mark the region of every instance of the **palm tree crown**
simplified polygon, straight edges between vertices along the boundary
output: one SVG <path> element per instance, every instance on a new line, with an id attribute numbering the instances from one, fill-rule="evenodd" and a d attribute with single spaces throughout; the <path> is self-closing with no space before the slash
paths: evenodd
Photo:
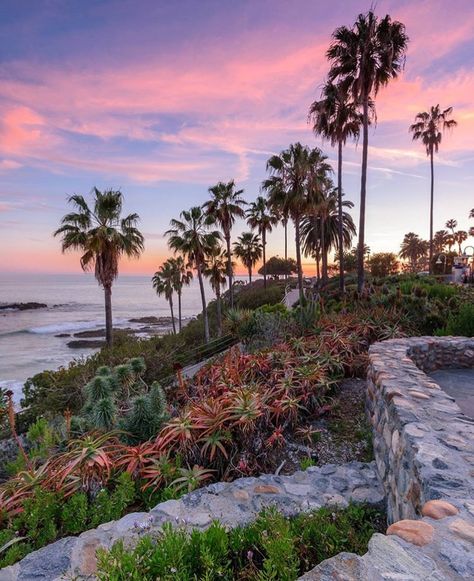
<path id="1" fill-rule="evenodd" d="M 84 271 L 94 268 L 95 278 L 104 289 L 106 306 L 106 339 L 109 346 L 112 342 L 112 322 L 111 287 L 119 272 L 119 262 L 121 257 L 138 258 L 144 249 L 144 238 L 137 226 L 140 217 L 134 212 L 121 219 L 123 200 L 123 196 L 120 191 L 108 190 L 102 192 L 94 188 L 93 208 L 90 207 L 82 195 L 74 195 L 68 198 L 68 202 L 73 205 L 74 210 L 63 217 L 61 221 L 61 227 L 54 232 L 54 236 L 62 236 L 62 251 L 77 250 L 83 252 L 80 261 L 81 266 Z"/>
<path id="2" fill-rule="evenodd" d="M 416 234 L 412 232 L 408 232 L 404 237 L 399 254 L 400 258 L 410 261 L 410 269 L 412 272 L 416 272 L 418 265 L 418 261 L 426 256 L 430 244 L 427 241 L 423 240 Z"/>
<path id="3" fill-rule="evenodd" d="M 442 140 L 443 131 L 447 129 L 453 129 L 458 123 L 453 119 L 449 118 L 452 113 L 452 106 L 442 111 L 438 103 L 436 106 L 432 106 L 428 112 L 421 112 L 416 115 L 415 123 L 410 126 L 409 130 L 412 134 L 413 140 L 422 142 L 425 147 L 428 156 L 433 153 L 437 153 Z"/>
<path id="4" fill-rule="evenodd" d="M 262 246 L 260 237 L 258 235 L 251 232 L 244 232 L 237 240 L 234 244 L 234 250 L 235 254 L 241 261 L 243 265 L 247 268 L 249 276 L 249 283 L 252 283 L 252 270 L 258 261 L 262 256 Z"/>

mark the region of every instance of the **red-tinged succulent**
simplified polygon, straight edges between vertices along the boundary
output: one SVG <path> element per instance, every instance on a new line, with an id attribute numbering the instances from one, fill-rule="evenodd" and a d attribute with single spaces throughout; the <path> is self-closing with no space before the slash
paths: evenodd
<path id="1" fill-rule="evenodd" d="M 123 470 L 134 477 L 139 477 L 142 473 L 144 469 L 160 456 L 160 452 L 156 442 L 147 441 L 135 446 L 122 446 L 117 451 L 115 465 L 117 469 Z"/>
<path id="2" fill-rule="evenodd" d="M 176 467 L 170 458 L 169 453 L 162 453 L 157 457 L 151 463 L 143 468 L 140 474 L 140 476 L 143 481 L 142 490 L 149 490 L 154 491 L 168 484 L 173 479 L 176 474 Z"/>
<path id="3" fill-rule="evenodd" d="M 199 440 L 198 443 L 202 443 L 201 451 L 201 455 L 208 458 L 211 463 L 219 453 L 227 460 L 229 456 L 225 445 L 232 441 L 229 432 L 217 431 L 207 435 Z"/>
<path id="4" fill-rule="evenodd" d="M 254 428 L 257 421 L 263 414 L 264 402 L 260 394 L 252 389 L 248 388 L 246 389 L 240 389 L 229 396 L 230 410 L 230 417 L 244 432 L 252 430 Z"/>
<path id="5" fill-rule="evenodd" d="M 191 492 L 200 486 L 204 482 L 213 477 L 214 471 L 205 468 L 195 464 L 192 469 L 181 468 L 177 471 L 182 475 L 169 484 L 172 486 L 178 491 L 185 489 L 187 492 Z"/>
<path id="6" fill-rule="evenodd" d="M 267 448 L 280 447 L 284 446 L 286 442 L 282 427 L 278 426 L 267 439 L 265 442 L 265 445 Z"/>
<path id="7" fill-rule="evenodd" d="M 92 432 L 80 438 L 70 440 L 67 451 L 59 454 L 48 462 L 48 484 L 57 490 L 67 488 L 67 495 L 79 488 L 88 491 L 106 484 L 110 478 L 115 467 L 115 458 L 120 446 L 114 432 L 100 434 Z"/>
<path id="8" fill-rule="evenodd" d="M 194 431 L 196 427 L 193 422 L 192 416 L 188 410 L 182 415 L 172 419 L 167 423 L 158 436 L 157 442 L 161 448 L 171 448 L 175 447 L 179 449 L 184 449 L 190 444 L 191 444 L 194 438 Z"/>
<path id="9" fill-rule="evenodd" d="M 229 420 L 230 412 L 225 400 L 208 398 L 207 400 L 201 403 L 194 404 L 190 411 L 192 417 L 194 430 L 202 430 L 203 435 L 214 433 L 222 428 Z"/>

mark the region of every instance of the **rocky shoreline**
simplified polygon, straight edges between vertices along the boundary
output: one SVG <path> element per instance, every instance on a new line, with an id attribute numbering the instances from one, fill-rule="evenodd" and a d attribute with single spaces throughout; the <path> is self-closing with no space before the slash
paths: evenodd
<path id="1" fill-rule="evenodd" d="M 147 337 L 161 335 L 165 330 L 169 330 L 172 326 L 173 321 L 171 317 L 143 316 L 145 317 L 134 318 L 128 319 L 128 323 L 144 325 L 135 328 L 129 327 L 119 330 L 134 337 L 146 335 Z M 72 349 L 94 349 L 103 347 L 106 344 L 104 339 L 106 334 L 105 328 L 86 330 L 73 333 L 61 333 L 54 336 L 64 338 L 72 338 L 67 342 L 67 346 Z M 176 318 L 174 323 L 178 324 Z"/>

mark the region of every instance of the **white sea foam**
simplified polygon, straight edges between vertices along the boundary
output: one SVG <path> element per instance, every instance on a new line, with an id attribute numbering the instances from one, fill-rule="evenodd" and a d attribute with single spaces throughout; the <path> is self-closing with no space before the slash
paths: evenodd
<path id="1" fill-rule="evenodd" d="M 24 385 L 24 381 L 10 380 L 0 380 L 0 389 L 5 390 L 11 390 L 13 393 L 13 399 L 15 407 L 19 405 L 21 397 L 23 396 L 22 391 Z"/>
<path id="2" fill-rule="evenodd" d="M 40 334 L 56 334 L 66 332 L 71 332 L 83 330 L 90 330 L 98 328 L 104 326 L 104 321 L 88 321 L 68 322 L 53 324 L 37 327 L 30 328 L 27 330 L 29 333 Z"/>

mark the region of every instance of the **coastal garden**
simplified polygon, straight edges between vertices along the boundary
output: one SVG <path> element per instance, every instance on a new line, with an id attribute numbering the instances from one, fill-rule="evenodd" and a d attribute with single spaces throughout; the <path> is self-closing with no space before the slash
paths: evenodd
<path id="1" fill-rule="evenodd" d="M 337 185 L 323 150 L 296 143 L 269 158 L 261 196 L 249 204 L 233 180 L 209 187 L 209 200 L 172 219 L 165 235 L 172 255 L 149 280 L 158 295 L 164 296 L 170 307 L 172 333 L 141 339 L 113 329 L 112 290 L 122 257 L 138 258 L 145 247 L 137 213 L 122 217 L 123 197 L 120 191 L 94 189 L 91 203 L 78 194 L 70 197 L 71 210 L 53 235 L 60 237 L 63 251 L 79 250 L 82 269 L 92 269 L 104 292 L 106 344 L 100 351 L 59 370 L 42 372 L 26 381 L 21 411 L 14 408 L 11 392 L 1 393 L 0 428 L 14 452 L 7 465 L 8 476 L 0 486 L 0 568 L 14 564 L 33 551 L 51 543 L 192 492 L 207 485 L 267 474 L 284 475 L 329 464 L 373 460 L 371 429 L 365 415 L 365 383 L 370 345 L 377 342 L 403 337 L 457 335 L 474 337 L 474 290 L 472 284 L 447 285 L 445 274 L 472 231 L 457 230 L 457 220 L 449 219 L 444 230 L 434 233 L 431 219 L 429 241 L 407 232 L 399 253 L 370 253 L 365 244 L 365 201 L 368 160 L 368 127 L 375 119 L 375 101 L 378 91 L 401 73 L 408 39 L 402 23 L 370 13 L 360 15 L 353 28 L 337 28 L 327 54 L 330 67 L 321 98 L 311 105 L 309 115 L 315 132 L 338 148 Z M 385 530 L 383 508 L 351 503 L 345 508 L 323 508 L 290 518 L 274 510 L 263 510 L 254 522 L 229 530 L 215 521 L 204 531 L 191 532 L 166 526 L 157 541 L 144 536 L 134 549 L 120 544 L 98 554 L 97 576 L 104 581 L 132 579 L 218 579 L 293 580 L 326 558 L 345 550 L 363 554 L 373 533 Z M 361 207 L 358 229 L 349 212 L 354 204 L 344 198 L 342 186 L 343 147 L 348 139 L 357 139 L 362 132 Z M 450 110 L 436 107 L 418 115 L 411 129 L 414 139 L 422 141 L 432 165 L 444 130 L 456 127 Z M 182 296 L 194 275 L 198 278 L 202 310 L 194 320 L 182 321 Z M 285 258 L 267 257 L 267 237 L 279 223 L 285 227 Z M 317 285 L 304 282 L 302 255 L 314 258 L 318 272 Z M 248 274 L 248 284 L 236 284 L 234 259 L 240 260 Z M 295 260 L 288 256 L 287 226 L 291 220 L 295 233 Z M 233 225 L 236 220 L 245 220 L 250 230 L 233 241 Z M 299 293 L 294 305 L 282 304 L 287 290 L 293 286 Z M 215 296 L 209 303 L 203 280 L 208 279 Z M 434 179 L 432 174 L 430 212 L 433 216 Z M 255 280 L 254 270 L 261 261 L 261 279 Z M 330 253 L 335 252 L 335 268 L 330 265 Z M 201 367 L 184 373 L 192 363 Z M 357 232 L 359 246 L 351 248 Z"/>

